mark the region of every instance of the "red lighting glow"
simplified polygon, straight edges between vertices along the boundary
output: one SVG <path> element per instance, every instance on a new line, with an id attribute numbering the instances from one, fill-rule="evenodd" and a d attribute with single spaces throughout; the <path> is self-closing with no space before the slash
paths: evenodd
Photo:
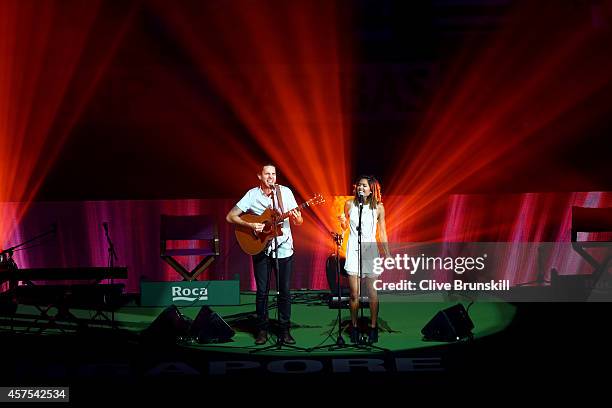
<path id="1" fill-rule="evenodd" d="M 594 26 L 590 17 L 577 15 L 569 3 L 543 2 L 519 2 L 501 30 L 485 39 L 481 36 L 465 46 L 462 52 L 455 58 L 419 130 L 411 137 L 412 143 L 396 157 L 396 166 L 387 192 L 411 195 L 394 203 L 388 222 L 389 230 L 406 229 L 415 218 L 425 223 L 447 207 L 449 194 L 497 180 L 501 183 L 511 179 L 512 172 L 540 161 L 547 151 L 576 142 L 596 123 L 606 121 L 610 111 L 609 101 L 600 91 L 608 89 L 612 81 L 612 55 L 609 51 L 611 31 Z M 440 231 L 419 231 L 418 239 L 435 240 L 454 239 Z M 562 186 L 564 179 L 581 177 L 577 170 L 568 165 L 566 171 L 550 184 Z M 455 201 L 449 217 L 457 217 L 461 203 Z M 416 234 L 407 233 L 406 239 L 417 238 Z"/>
<path id="2" fill-rule="evenodd" d="M 266 157 L 277 165 L 278 182 L 292 185 L 304 201 L 316 193 L 321 193 L 329 199 L 332 194 L 343 194 L 349 186 L 351 163 L 348 158 L 351 129 L 344 117 L 346 95 L 342 95 L 342 81 L 349 80 L 346 51 L 339 38 L 345 23 L 336 2 L 238 2 L 182 4 L 178 6 L 160 0 L 155 4 L 159 15 L 166 19 L 183 43 L 202 73 L 231 108 L 247 130 L 252 143 L 263 150 Z M 320 239 L 322 229 L 333 230 L 338 226 L 334 216 L 327 206 L 313 208 L 317 222 L 307 222 L 301 230 L 306 242 L 315 242 Z M 233 144 L 235 153 L 244 157 L 256 157 L 257 153 L 238 141 L 238 135 L 234 136 L 225 132 L 223 138 L 235 138 Z M 234 173 L 240 171 L 256 185 L 255 167 L 245 174 L 245 166 L 230 167 L 231 163 L 223 171 Z"/>
<path id="3" fill-rule="evenodd" d="M 0 202 L 18 202 L 18 206 L 4 205 L 0 206 L 0 245 L 6 243 L 30 205 L 71 130 L 93 92 L 129 22 L 134 10 L 134 4 L 118 6 L 100 2 L 5 0 L 0 3 Z"/>

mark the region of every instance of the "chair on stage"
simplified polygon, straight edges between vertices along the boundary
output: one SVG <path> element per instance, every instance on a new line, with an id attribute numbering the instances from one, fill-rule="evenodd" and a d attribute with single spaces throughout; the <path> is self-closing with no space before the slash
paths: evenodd
<path id="1" fill-rule="evenodd" d="M 161 253 L 161 258 L 180 274 L 187 281 L 193 281 L 213 263 L 220 254 L 219 247 L 219 238 L 217 225 L 212 216 L 204 215 L 180 216 L 161 215 L 160 231 Z M 193 270 L 189 271 L 182 264 L 177 261 L 176 257 L 187 257 L 189 256 L 202 256 L 204 257 L 196 266 Z M 169 241 L 196 241 L 192 248 L 175 248 L 174 245 L 169 245 Z"/>
<path id="2" fill-rule="evenodd" d="M 593 268 L 593 278 L 598 279 L 605 273 L 612 258 L 610 251 L 606 251 L 606 253 L 602 260 L 597 260 L 586 248 L 611 248 L 612 244 L 610 240 L 606 241 L 578 241 L 578 232 L 593 232 L 612 233 L 612 207 L 608 208 L 587 208 L 572 206 L 572 217 L 571 240 L 573 249 L 585 259 Z"/>
<path id="3" fill-rule="evenodd" d="M 593 268 L 592 274 L 582 274 L 560 275 L 554 267 L 551 272 L 551 285 L 557 300 L 568 301 L 611 301 L 612 297 L 610 276 L 606 272 L 611 259 L 612 242 L 603 240 L 578 241 L 578 233 L 591 232 L 603 233 L 612 232 L 612 208 L 587 208 L 572 206 L 571 241 L 572 248 Z"/>

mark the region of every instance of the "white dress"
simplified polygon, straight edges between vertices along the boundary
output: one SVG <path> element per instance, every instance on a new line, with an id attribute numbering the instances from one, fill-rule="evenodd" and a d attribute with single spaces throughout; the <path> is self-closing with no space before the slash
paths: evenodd
<path id="1" fill-rule="evenodd" d="M 361 251 L 362 271 L 362 276 L 374 277 L 379 275 L 373 271 L 373 259 L 379 256 L 378 248 L 376 239 L 377 223 L 377 209 L 371 209 L 369 205 L 363 205 L 361 224 L 362 226 Z M 349 211 L 350 225 L 350 231 L 347 244 L 345 269 L 349 275 L 355 276 L 359 276 L 359 266 L 358 235 L 357 229 L 359 221 L 359 210 L 358 206 L 351 202 L 351 208 Z"/>

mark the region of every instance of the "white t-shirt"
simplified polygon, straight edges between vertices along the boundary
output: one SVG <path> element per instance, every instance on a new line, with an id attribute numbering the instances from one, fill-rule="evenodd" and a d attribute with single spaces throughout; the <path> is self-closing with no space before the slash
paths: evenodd
<path id="1" fill-rule="evenodd" d="M 272 199 L 264 194 L 260 186 L 251 189 L 240 199 L 236 205 L 241 211 L 245 212 L 250 211 L 256 215 L 260 215 L 268 208 L 272 208 Z M 278 238 L 279 249 L 278 254 L 278 258 L 287 258 L 293 254 L 293 243 L 289 217 L 284 220 L 281 230 L 283 235 Z M 298 207 L 296 200 L 291 190 L 284 186 L 279 186 L 281 191 L 283 206 L 282 212 L 287 212 Z M 274 241 L 272 240 L 265 250 L 267 256 L 273 251 Z M 275 207 L 280 208 L 276 195 L 274 195 Z"/>

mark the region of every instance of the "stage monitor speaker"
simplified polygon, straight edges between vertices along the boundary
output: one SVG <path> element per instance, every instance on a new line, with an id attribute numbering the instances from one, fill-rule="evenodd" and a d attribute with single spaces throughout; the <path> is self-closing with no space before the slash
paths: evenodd
<path id="1" fill-rule="evenodd" d="M 235 334 L 234 330 L 215 312 L 208 306 L 203 306 L 200 310 L 191 327 L 189 333 L 191 337 L 199 343 L 220 343 L 229 341 Z"/>
<path id="2" fill-rule="evenodd" d="M 426 341 L 444 341 L 448 342 L 461 340 L 467 337 L 471 338 L 474 325 L 467 312 L 461 303 L 438 312 L 421 331 Z"/>
<path id="3" fill-rule="evenodd" d="M 153 321 L 149 327 L 141 332 L 141 338 L 143 342 L 150 343 L 174 344 L 179 338 L 188 336 L 191 322 L 189 319 L 182 315 L 176 306 L 173 305 L 168 307 Z"/>

